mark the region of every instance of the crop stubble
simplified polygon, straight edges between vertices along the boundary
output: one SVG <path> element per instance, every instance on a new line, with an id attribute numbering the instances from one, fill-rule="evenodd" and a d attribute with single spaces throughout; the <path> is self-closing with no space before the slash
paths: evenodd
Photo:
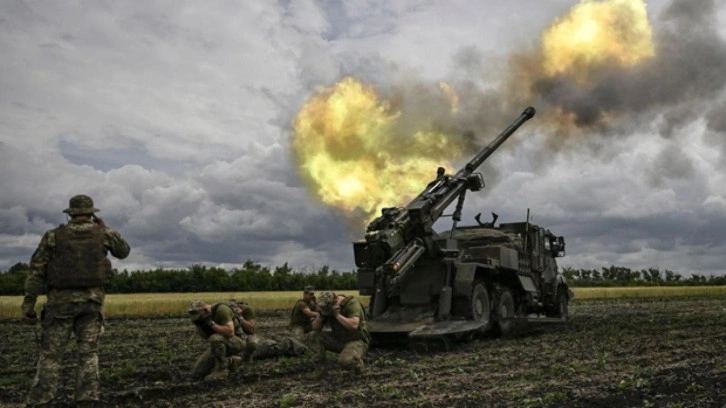
<path id="1" fill-rule="evenodd" d="M 448 353 L 438 348 L 372 349 L 368 357 L 369 372 L 360 378 L 333 368 L 325 381 L 309 380 L 306 375 L 315 368 L 308 358 L 286 358 L 260 360 L 242 368 L 225 383 L 193 382 L 188 377 L 189 368 L 205 346 L 182 315 L 151 318 L 109 318 L 101 349 L 101 376 L 104 406 L 122 406 L 315 407 L 345 406 L 352 407 L 472 407 L 489 406 L 534 407 L 722 407 L 726 402 L 726 298 L 659 299 L 576 301 L 571 304 L 570 325 L 531 325 L 508 338 L 486 338 L 456 345 Z M 33 375 L 36 352 L 34 329 L 5 319 L 0 321 L 0 406 L 21 406 Z M 261 313 L 258 320 L 262 338 L 285 336 L 288 313 Z M 71 406 L 74 346 L 66 354 L 59 407 Z"/>

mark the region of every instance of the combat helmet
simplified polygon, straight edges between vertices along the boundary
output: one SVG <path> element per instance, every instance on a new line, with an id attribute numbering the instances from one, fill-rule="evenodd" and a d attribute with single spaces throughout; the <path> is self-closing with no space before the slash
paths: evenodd
<path id="1" fill-rule="evenodd" d="M 336 301 L 336 294 L 331 291 L 321 291 L 318 297 L 318 306 L 320 310 L 323 315 L 328 315 L 332 312 L 332 308 Z"/>
<path id="2" fill-rule="evenodd" d="M 63 210 L 63 212 L 73 216 L 74 215 L 89 215 L 99 211 L 94 205 L 92 198 L 87 195 L 80 194 L 72 197 L 69 201 L 69 207 Z"/>

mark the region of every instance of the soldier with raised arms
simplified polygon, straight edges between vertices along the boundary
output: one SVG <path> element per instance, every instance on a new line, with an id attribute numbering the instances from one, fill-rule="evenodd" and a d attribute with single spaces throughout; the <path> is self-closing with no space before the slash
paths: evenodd
<path id="1" fill-rule="evenodd" d="M 103 306 L 105 298 L 104 286 L 111 282 L 112 271 L 108 253 L 119 259 L 125 259 L 131 250 L 128 244 L 115 230 L 105 225 L 102 219 L 95 216 L 97 210 L 91 197 L 85 195 L 76 195 L 70 199 L 68 208 L 63 210 L 70 218 L 67 223 L 45 233 L 30 260 L 30 271 L 25 283 L 25 295 L 21 308 L 23 321 L 31 325 L 37 322 L 36 308 L 37 297 L 46 292 L 47 300 L 40 315 L 42 331 L 37 369 L 27 400 L 27 406 L 44 406 L 53 401 L 56 396 L 63 354 L 72 332 L 78 345 L 75 388 L 75 400 L 78 406 L 97 406 L 100 398 L 98 363 L 99 342 L 104 329 Z"/>
<path id="2" fill-rule="evenodd" d="M 365 313 L 361 304 L 355 297 L 338 295 L 330 291 L 322 291 L 318 298 L 318 304 L 319 314 L 312 323 L 312 331 L 306 335 L 306 340 L 309 345 L 311 354 L 318 364 L 318 368 L 312 377 L 319 379 L 327 375 L 326 358 L 326 351 L 338 352 L 337 363 L 344 368 L 352 370 L 359 374 L 365 372 L 365 365 L 363 360 L 369 347 L 370 339 Z M 322 331 L 326 325 L 330 327 L 331 331 Z"/>
<path id="3" fill-rule="evenodd" d="M 195 300 L 190 305 L 187 311 L 196 328 L 197 332 L 208 344 L 208 348 L 197 360 L 192 369 L 192 378 L 197 379 L 203 378 L 209 381 L 226 379 L 231 371 L 236 371 L 243 360 L 250 361 L 256 345 L 255 324 L 256 326 L 254 311 L 242 302 L 231 301 L 226 303 L 209 304 L 201 300 Z"/>
<path id="4" fill-rule="evenodd" d="M 290 321 L 291 331 L 292 337 L 299 341 L 304 341 L 305 334 L 312 331 L 312 320 L 318 317 L 316 300 L 313 287 L 308 285 L 304 287 L 303 298 L 296 302 L 291 312 Z"/>

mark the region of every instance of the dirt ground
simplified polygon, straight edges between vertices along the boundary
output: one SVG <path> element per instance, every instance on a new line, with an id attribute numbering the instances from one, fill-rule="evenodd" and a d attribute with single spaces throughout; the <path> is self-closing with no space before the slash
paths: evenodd
<path id="1" fill-rule="evenodd" d="M 369 371 L 363 377 L 333 369 L 324 381 L 306 378 L 315 367 L 308 357 L 287 357 L 255 361 L 221 383 L 192 382 L 188 374 L 194 360 L 204 349 L 204 343 L 196 335 L 190 322 L 181 315 L 156 318 L 109 318 L 101 347 L 100 370 L 104 406 L 117 407 L 497 407 L 726 407 L 726 298 L 712 299 L 661 299 L 601 301 L 574 301 L 570 306 L 571 322 L 567 325 L 529 325 L 509 338 L 484 338 L 458 344 L 447 352 L 436 346 L 429 348 L 375 348 L 367 356 Z M 35 329 L 7 319 L 0 321 L 0 406 L 21 407 L 34 373 L 36 354 Z M 287 311 L 260 315 L 258 322 L 263 339 L 285 334 Z M 67 353 L 58 407 L 72 407 L 74 345 Z"/>

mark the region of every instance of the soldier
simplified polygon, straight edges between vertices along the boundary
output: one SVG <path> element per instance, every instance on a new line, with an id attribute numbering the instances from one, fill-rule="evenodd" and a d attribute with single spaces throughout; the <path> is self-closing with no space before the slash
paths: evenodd
<path id="1" fill-rule="evenodd" d="M 73 333 L 78 347 L 76 371 L 75 400 L 79 406 L 93 406 L 99 401 L 100 393 L 98 363 L 99 342 L 104 329 L 103 306 L 105 298 L 104 286 L 110 283 L 112 275 L 111 263 L 107 256 L 108 251 L 118 259 L 125 259 L 130 251 L 129 245 L 116 231 L 106 226 L 101 218 L 96 217 L 93 200 L 88 195 L 76 195 L 69 200 L 69 207 L 62 211 L 70 217 L 67 223 L 45 233 L 31 258 L 29 274 L 25 283 L 25 295 L 21 308 L 23 322 L 34 325 L 37 320 L 35 306 L 39 294 L 47 293 L 47 301 L 41 312 L 41 324 L 42 330 L 37 370 L 27 398 L 27 406 L 43 406 L 55 399 L 64 349 Z"/>
<path id="2" fill-rule="evenodd" d="M 192 370 L 192 377 L 196 379 L 204 378 L 206 380 L 227 379 L 230 370 L 235 371 L 238 367 L 242 359 L 239 355 L 245 351 L 247 345 L 242 338 L 243 334 L 242 323 L 230 304 L 220 303 L 211 305 L 201 300 L 194 300 L 190 305 L 187 311 L 199 334 L 202 338 L 208 341 L 209 347 L 197 360 Z"/>
<path id="3" fill-rule="evenodd" d="M 256 349 L 258 345 L 258 339 L 256 333 L 256 322 L 254 310 L 245 302 L 232 299 L 228 303 L 239 320 L 243 333 L 242 337 L 245 342 L 245 349 L 243 355 L 243 360 L 246 362 L 251 362 Z"/>
<path id="4" fill-rule="evenodd" d="M 368 349 L 370 339 L 364 309 L 358 300 L 353 297 L 348 297 L 328 291 L 324 291 L 320 293 L 318 302 L 319 316 L 312 322 L 312 331 L 305 336 L 315 360 L 319 363 L 325 363 L 326 350 L 338 353 L 337 363 L 348 369 L 352 369 L 359 374 L 364 373 L 365 367 L 363 359 Z M 321 364 L 313 376 L 318 379 L 323 377 L 326 373 L 326 368 Z M 321 331 L 325 324 L 329 324 L 331 331 Z"/>
<path id="5" fill-rule="evenodd" d="M 312 320 L 318 317 L 317 307 L 313 286 L 305 286 L 302 299 L 298 300 L 294 306 L 291 313 L 290 321 L 292 337 L 299 341 L 304 341 L 305 334 L 312 331 Z"/>
<path id="6" fill-rule="evenodd" d="M 290 356 L 302 356 L 308 352 L 308 348 L 302 342 L 290 337 L 271 339 L 259 339 L 255 326 L 255 314 L 252 308 L 246 303 L 232 299 L 228 303 L 241 323 L 244 333 L 242 336 L 246 343 L 243 361 L 250 362 L 254 360 Z"/>

